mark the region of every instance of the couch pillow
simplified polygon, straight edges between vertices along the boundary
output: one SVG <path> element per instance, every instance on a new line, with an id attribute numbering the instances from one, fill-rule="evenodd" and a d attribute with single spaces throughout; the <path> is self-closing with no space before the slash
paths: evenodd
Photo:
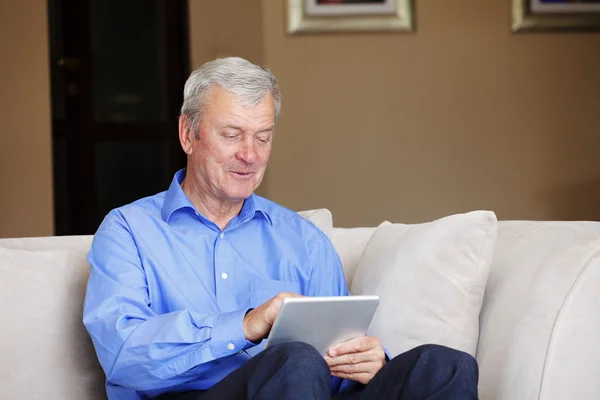
<path id="1" fill-rule="evenodd" d="M 369 240 L 375 231 L 377 227 L 356 227 L 354 228 L 334 228 L 331 240 L 342 263 L 348 288 L 350 288 L 353 277 L 366 246 Z M 384 221 L 378 226 L 389 225 L 390 221 Z"/>
<path id="2" fill-rule="evenodd" d="M 37 398 L 58 399 L 105 399 L 104 375 L 100 367 L 91 341 L 82 322 L 83 303 L 89 268 L 84 251 L 30 251 L 0 248 L 0 319 L 2 326 L 0 330 L 0 398 L 13 399 Z"/>
<path id="3" fill-rule="evenodd" d="M 492 211 L 477 211 L 451 216 L 428 223 L 414 225 L 394 224 L 381 226 L 377 228 L 366 247 L 351 284 L 351 291 L 354 295 L 371 294 L 378 295 L 381 301 L 370 328 L 370 333 L 380 338 L 390 354 L 394 356 L 417 346 L 430 343 L 448 346 L 475 355 L 479 329 L 478 321 L 486 282 L 489 273 L 497 235 L 497 219 Z"/>
<path id="4" fill-rule="evenodd" d="M 313 223 L 319 229 L 331 240 L 333 232 L 333 226 L 332 213 L 328 209 L 319 209 L 307 210 L 298 212 L 299 215 Z"/>

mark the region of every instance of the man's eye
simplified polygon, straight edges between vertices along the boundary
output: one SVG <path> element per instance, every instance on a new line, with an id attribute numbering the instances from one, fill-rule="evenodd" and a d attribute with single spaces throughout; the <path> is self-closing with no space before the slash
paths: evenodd
<path id="1" fill-rule="evenodd" d="M 238 137 L 239 135 L 235 133 L 224 133 L 223 136 L 224 137 L 227 139 L 234 139 Z"/>
<path id="2" fill-rule="evenodd" d="M 269 135 L 259 135 L 256 137 L 259 142 L 266 144 L 270 142 L 271 140 L 271 136 Z"/>

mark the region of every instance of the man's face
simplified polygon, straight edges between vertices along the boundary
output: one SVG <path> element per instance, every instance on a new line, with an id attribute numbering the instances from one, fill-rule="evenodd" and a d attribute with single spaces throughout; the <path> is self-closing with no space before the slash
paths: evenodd
<path id="1" fill-rule="evenodd" d="M 249 197 L 262 181 L 271 151 L 275 117 L 274 104 L 270 93 L 254 106 L 245 106 L 239 102 L 235 95 L 216 85 L 206 96 L 203 113 L 198 133 L 200 139 L 196 139 L 193 131 L 190 135 L 192 139 L 188 156 L 188 174 L 194 174 L 197 182 L 204 186 L 200 190 L 214 200 L 237 204 Z"/>

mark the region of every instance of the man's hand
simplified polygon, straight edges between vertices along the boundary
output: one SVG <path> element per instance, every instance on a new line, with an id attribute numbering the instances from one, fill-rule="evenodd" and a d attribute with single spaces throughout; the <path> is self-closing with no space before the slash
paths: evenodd
<path id="1" fill-rule="evenodd" d="M 267 337 L 278 314 L 284 299 L 294 297 L 304 297 L 298 294 L 289 292 L 282 292 L 257 308 L 252 310 L 245 315 L 243 323 L 244 333 L 246 340 L 257 342 Z"/>
<path id="2" fill-rule="evenodd" d="M 367 336 L 353 339 L 338 345 L 329 350 L 328 354 L 325 359 L 330 368 L 331 374 L 334 376 L 353 380 L 366 385 L 385 364 L 385 355 L 380 341 L 377 337 Z"/>

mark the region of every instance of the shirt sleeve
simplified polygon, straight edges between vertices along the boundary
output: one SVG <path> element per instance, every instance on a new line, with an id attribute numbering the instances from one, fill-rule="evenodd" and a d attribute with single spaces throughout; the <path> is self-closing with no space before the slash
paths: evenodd
<path id="1" fill-rule="evenodd" d="M 317 243 L 313 247 L 310 254 L 312 265 L 312 271 L 307 296 L 345 296 L 349 295 L 342 265 L 339 257 L 332 243 L 323 235 Z"/>
<path id="2" fill-rule="evenodd" d="M 183 373 L 193 368 L 198 377 L 212 367 L 216 359 L 231 355 L 254 345 L 244 338 L 243 321 L 247 309 L 213 315 L 203 315 L 197 312 L 185 310 L 163 314 L 158 314 L 152 310 L 144 268 L 133 238 L 125 226 L 113 223 L 109 227 L 101 227 L 95 236 L 88 258 L 91 268 L 84 306 L 83 321 L 92 339 L 100 362 L 109 381 L 118 385 L 141 391 L 164 388 L 189 381 L 191 376 Z"/>

